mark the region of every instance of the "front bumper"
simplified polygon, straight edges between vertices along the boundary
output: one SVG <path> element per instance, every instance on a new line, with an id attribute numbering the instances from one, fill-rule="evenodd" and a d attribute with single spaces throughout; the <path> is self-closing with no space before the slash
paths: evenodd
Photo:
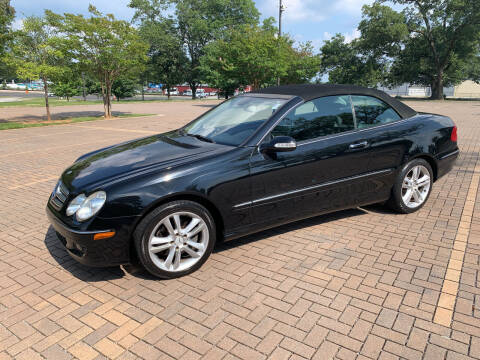
<path id="1" fill-rule="evenodd" d="M 65 247 L 70 256 L 82 264 L 95 267 L 106 267 L 126 264 L 130 262 L 130 241 L 129 232 L 119 223 L 115 227 L 115 221 L 108 221 L 109 229 L 94 231 L 79 231 L 68 228 L 52 211 L 47 205 L 46 213 L 60 240 Z M 111 238 L 99 240 L 94 240 L 94 235 L 100 233 L 108 232 L 116 230 L 116 234 Z M 123 223 L 128 223 L 128 220 Z"/>

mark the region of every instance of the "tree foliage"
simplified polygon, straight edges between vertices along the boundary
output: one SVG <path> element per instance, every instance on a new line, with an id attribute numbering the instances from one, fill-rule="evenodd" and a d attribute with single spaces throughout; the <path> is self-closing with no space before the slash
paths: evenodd
<path id="1" fill-rule="evenodd" d="M 385 65 L 374 56 L 364 53 L 359 40 L 354 40 L 348 44 L 342 35 L 338 34 L 326 42 L 321 49 L 321 69 L 323 74 L 328 74 L 330 82 L 340 84 L 354 84 L 369 87 L 374 87 L 378 84 L 384 82 L 386 75 Z"/>
<path id="2" fill-rule="evenodd" d="M 175 28 L 175 25 L 172 19 L 163 19 L 163 21 L 151 20 L 145 20 L 141 23 L 140 32 L 143 39 L 149 43 L 149 49 L 148 54 L 149 58 L 146 77 L 151 81 L 164 84 L 167 89 L 168 95 L 170 97 L 170 89 L 176 85 L 184 82 L 186 78 L 188 59 L 185 53 L 182 41 L 178 33 Z"/>
<path id="3" fill-rule="evenodd" d="M 317 74 L 319 69 L 319 58 L 313 55 L 313 49 L 309 43 L 301 44 L 298 48 L 294 48 L 294 43 L 288 36 L 284 36 L 279 39 L 276 37 L 277 31 L 272 25 L 272 19 L 267 19 L 262 26 L 245 26 L 230 33 L 228 38 L 218 40 L 207 45 L 204 56 L 201 60 L 201 69 L 208 82 L 218 87 L 228 94 L 240 86 L 252 85 L 255 89 L 266 86 L 275 84 L 278 78 L 282 79 L 283 84 L 307 82 Z"/>
<path id="4" fill-rule="evenodd" d="M 138 86 L 134 80 L 125 77 L 121 77 L 121 78 L 116 79 L 113 84 L 112 91 L 116 98 L 118 102 L 122 99 L 133 97 Z"/>
<path id="5" fill-rule="evenodd" d="M 81 88 L 80 90 L 81 85 L 79 81 L 71 80 L 66 80 L 68 81 L 62 80 L 56 82 L 53 86 L 53 90 L 55 95 L 59 97 L 66 98 L 68 102 L 72 97 L 79 95 L 81 92 Z"/>
<path id="6" fill-rule="evenodd" d="M 13 47 L 13 51 L 15 55 L 15 65 L 18 76 L 24 79 L 41 79 L 44 86 L 44 90 L 47 119 L 51 120 L 48 98 L 49 88 L 49 82 L 58 78 L 66 71 L 64 65 L 64 53 L 56 47 L 60 40 L 58 34 L 58 30 L 54 25 L 51 15 L 47 14 L 43 17 L 32 16 L 24 19 L 22 28 L 17 35 Z"/>
<path id="7" fill-rule="evenodd" d="M 393 3 L 405 7 L 401 13 L 394 11 L 390 7 L 382 5 L 387 0 L 378 0 L 371 6 L 365 5 L 363 11 L 363 19 L 359 26 L 366 49 L 374 54 L 377 58 L 390 59 L 391 65 L 390 84 L 396 84 L 406 82 L 432 86 L 432 98 L 439 99 L 443 98 L 443 86 L 455 85 L 468 77 L 468 60 L 476 54 L 480 38 L 480 2 L 476 0 L 392 0 Z"/>
<path id="8" fill-rule="evenodd" d="M 155 22 L 164 24 L 166 28 L 170 27 L 175 33 L 183 47 L 186 55 L 183 59 L 186 66 L 182 69 L 183 77 L 192 89 L 192 97 L 196 98 L 196 90 L 202 79 L 202 73 L 200 67 L 200 60 L 205 52 L 205 48 L 210 42 L 224 38 L 232 31 L 247 24 L 258 24 L 259 13 L 252 0 L 135 0 L 131 0 L 130 6 L 136 10 L 134 18 L 144 24 Z M 166 9 L 172 11 L 174 16 L 169 18 L 166 14 Z"/>
<path id="9" fill-rule="evenodd" d="M 15 12 L 14 8 L 10 4 L 10 0 L 0 0 L 0 56 L 2 56 L 4 52 L 7 42 L 11 40 L 12 33 L 11 28 L 12 23 L 15 17 Z"/>
<path id="10" fill-rule="evenodd" d="M 111 118 L 111 108 L 112 86 L 117 78 L 137 74 L 141 72 L 147 59 L 146 54 L 149 46 L 140 37 L 137 30 L 126 21 L 118 20 L 111 14 L 105 15 L 101 13 L 94 7 L 89 6 L 90 17 L 86 18 L 82 15 L 66 14 L 60 20 L 59 24 L 67 36 L 64 40 L 63 48 L 70 59 L 79 62 L 88 73 L 100 83 L 104 102 L 105 118 Z"/>

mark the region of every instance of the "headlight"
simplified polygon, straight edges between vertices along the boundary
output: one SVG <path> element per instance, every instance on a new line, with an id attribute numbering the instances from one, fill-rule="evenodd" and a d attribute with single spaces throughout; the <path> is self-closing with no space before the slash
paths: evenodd
<path id="1" fill-rule="evenodd" d="M 97 213 L 103 206 L 106 200 L 106 193 L 103 191 L 99 191 L 94 193 L 86 198 L 84 194 L 77 196 L 69 205 L 67 209 L 67 217 L 76 214 L 77 220 L 81 222 L 89 219 Z"/>
<path id="2" fill-rule="evenodd" d="M 71 216 L 75 214 L 79 209 L 82 205 L 86 199 L 86 195 L 82 194 L 78 196 L 73 200 L 71 201 L 66 211 L 67 216 Z"/>

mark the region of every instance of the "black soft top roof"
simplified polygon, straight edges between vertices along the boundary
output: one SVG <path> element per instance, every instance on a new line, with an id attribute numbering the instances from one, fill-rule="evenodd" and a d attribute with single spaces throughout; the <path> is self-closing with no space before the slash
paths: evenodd
<path id="1" fill-rule="evenodd" d="M 379 90 L 350 85 L 321 84 L 321 85 L 306 84 L 304 85 L 288 85 L 276 87 L 271 87 L 258 90 L 251 92 L 254 94 L 269 94 L 288 95 L 301 97 L 306 101 L 325 96 L 342 95 L 361 95 L 372 96 L 380 99 L 388 104 L 398 112 L 402 118 L 408 118 L 416 115 L 417 112 L 398 100 Z"/>

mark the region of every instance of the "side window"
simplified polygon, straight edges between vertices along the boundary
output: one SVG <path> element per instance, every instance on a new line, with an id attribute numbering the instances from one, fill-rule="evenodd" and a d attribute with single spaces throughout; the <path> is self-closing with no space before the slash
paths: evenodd
<path id="1" fill-rule="evenodd" d="M 367 96 L 352 96 L 352 101 L 354 106 L 357 122 L 358 129 L 362 129 L 367 128 L 400 120 L 401 118 L 396 111 L 384 102 L 376 98 Z"/>
<path id="2" fill-rule="evenodd" d="M 346 96 L 332 96 L 320 98 L 305 103 L 291 111 L 277 126 L 272 132 L 272 136 L 292 136 L 297 142 L 339 133 L 347 131 L 354 130 L 354 122 L 349 95 Z"/>

